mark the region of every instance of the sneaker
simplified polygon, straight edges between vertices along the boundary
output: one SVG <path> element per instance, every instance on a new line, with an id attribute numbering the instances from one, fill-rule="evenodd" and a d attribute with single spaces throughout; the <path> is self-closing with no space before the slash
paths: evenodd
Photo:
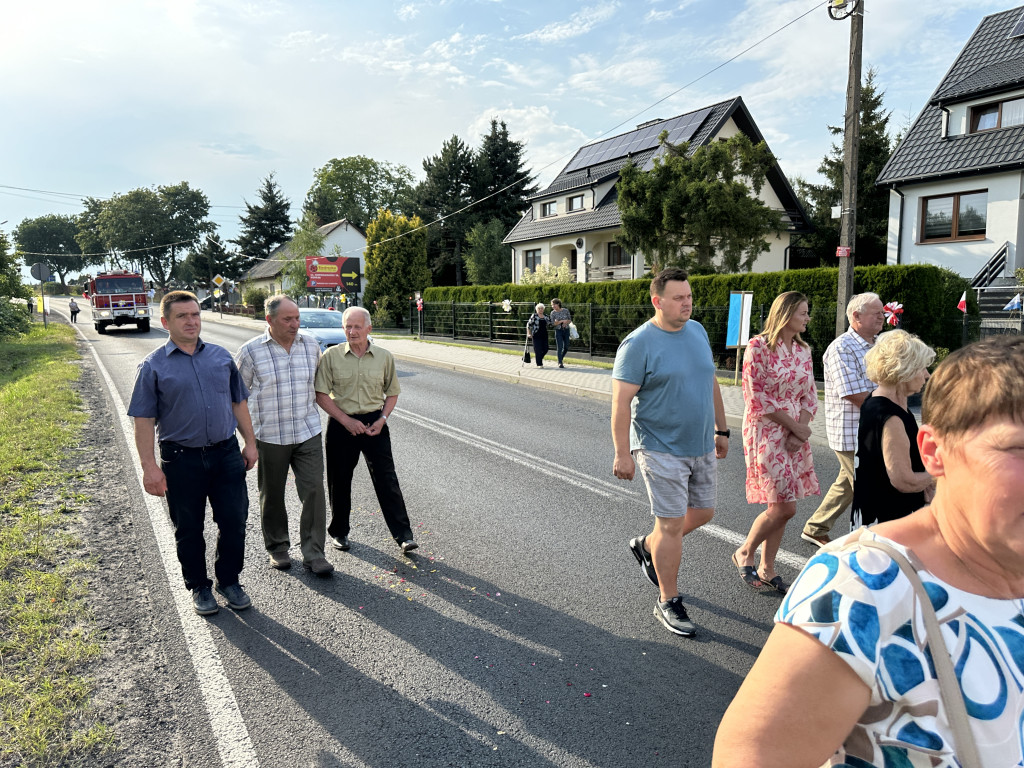
<path id="1" fill-rule="evenodd" d="M 676 596 L 667 601 L 659 602 L 655 605 L 653 613 L 668 630 L 676 634 L 686 637 L 693 637 L 696 633 L 696 628 L 689 618 L 680 596 Z"/>
<path id="2" fill-rule="evenodd" d="M 650 553 L 644 549 L 645 536 L 640 536 L 630 540 L 629 547 L 634 556 L 640 564 L 642 573 L 655 587 L 659 586 L 658 578 L 654 567 L 652 558 Z"/>
<path id="3" fill-rule="evenodd" d="M 273 552 L 269 553 L 269 563 L 272 568 L 280 570 L 285 570 L 290 568 L 292 564 L 290 557 L 287 551 L 282 552 Z"/>
<path id="4" fill-rule="evenodd" d="M 215 599 L 209 586 L 192 589 L 193 597 L 193 603 L 196 613 L 200 615 L 211 615 L 216 614 L 219 610 L 219 606 Z"/>
<path id="5" fill-rule="evenodd" d="M 238 583 L 225 587 L 217 586 L 216 591 L 227 599 L 229 607 L 237 611 L 246 609 L 251 606 L 251 600 Z"/>
<path id="6" fill-rule="evenodd" d="M 335 548 L 342 551 L 348 551 L 350 548 L 349 540 L 347 536 L 342 536 L 338 537 L 334 536 L 330 536 L 329 538 L 332 545 Z"/>
<path id="7" fill-rule="evenodd" d="M 408 553 L 418 548 L 419 545 L 415 541 L 410 539 L 401 543 L 400 546 L 403 553 Z"/>
<path id="8" fill-rule="evenodd" d="M 303 565 L 306 569 L 319 576 L 326 576 L 334 571 L 334 566 L 322 556 L 309 561 L 303 561 Z"/>
<path id="9" fill-rule="evenodd" d="M 822 534 L 821 536 L 814 536 L 806 532 L 801 532 L 801 539 L 820 548 L 830 543 L 831 541 L 830 537 L 826 534 Z"/>

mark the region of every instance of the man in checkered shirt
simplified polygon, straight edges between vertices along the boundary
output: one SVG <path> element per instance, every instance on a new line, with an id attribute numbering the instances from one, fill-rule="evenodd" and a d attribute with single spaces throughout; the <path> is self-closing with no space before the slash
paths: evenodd
<path id="1" fill-rule="evenodd" d="M 804 526 L 801 538 L 820 547 L 830 542 L 829 533 L 837 520 L 842 516 L 853 500 L 854 486 L 854 460 L 857 446 L 860 406 L 876 386 L 866 375 L 865 356 L 885 324 L 884 306 L 877 294 L 864 293 L 854 296 L 848 303 L 847 312 L 850 328 L 831 343 L 823 356 L 825 387 L 825 405 L 826 431 L 829 445 L 835 452 L 840 464 L 840 472 L 818 508 Z"/>
<path id="2" fill-rule="evenodd" d="M 326 502 L 320 414 L 315 401 L 314 380 L 320 352 L 317 340 L 299 332 L 300 315 L 297 304 L 284 295 L 275 295 L 266 301 L 268 327 L 264 334 L 249 341 L 239 349 L 236 362 L 242 378 L 250 391 L 249 406 L 256 437 L 262 530 L 271 567 L 282 570 L 291 567 L 289 530 L 284 495 L 289 466 L 294 473 L 296 487 L 302 506 L 299 528 L 303 564 L 315 574 L 326 577 L 335 569 L 324 555 L 326 535 Z"/>

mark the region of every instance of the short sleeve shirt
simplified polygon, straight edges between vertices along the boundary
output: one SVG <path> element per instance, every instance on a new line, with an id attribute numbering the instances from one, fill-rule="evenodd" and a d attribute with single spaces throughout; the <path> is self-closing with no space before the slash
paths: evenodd
<path id="1" fill-rule="evenodd" d="M 158 440 L 175 442 L 188 447 L 202 447 L 223 441 L 234 435 L 237 425 L 232 406 L 246 401 L 249 393 L 230 354 L 221 346 L 204 343 L 200 338 L 192 355 L 180 350 L 171 339 L 149 354 L 138 367 L 133 392 L 128 410 L 129 417 L 155 418 Z"/>
<path id="2" fill-rule="evenodd" d="M 371 413 L 381 408 L 386 397 L 400 395 L 400 389 L 393 357 L 389 352 L 371 343 L 362 357 L 355 355 L 347 343 L 329 348 L 321 357 L 315 378 L 315 392 L 329 394 L 334 402 L 343 413 L 350 415 Z"/>
<path id="3" fill-rule="evenodd" d="M 689 319 L 678 332 L 665 331 L 649 321 L 632 332 L 622 341 L 617 352 L 612 376 L 617 380 L 641 386 L 631 407 L 630 449 L 642 449 L 686 457 L 702 456 L 714 449 L 714 415 L 713 392 L 716 371 L 707 333 L 699 323 Z"/>
<path id="4" fill-rule="evenodd" d="M 859 419 L 859 408 L 845 398 L 850 395 L 869 392 L 875 389 L 875 385 L 866 375 L 865 355 L 873 345 L 851 329 L 836 338 L 827 348 L 823 358 L 825 389 L 825 408 L 826 430 L 829 446 L 836 451 L 856 451 Z"/>
<path id="5" fill-rule="evenodd" d="M 926 633 L 911 582 L 885 552 L 860 546 L 841 551 L 842 546 L 859 536 L 883 540 L 907 556 L 916 567 L 937 614 L 945 646 L 965 696 L 971 726 L 984 766 L 1022 766 L 1022 735 L 1019 719 L 1024 707 L 1024 624 L 1021 601 L 990 598 L 961 591 L 927 572 L 905 547 L 862 529 L 817 552 L 791 586 L 774 620 L 800 628 L 832 650 L 871 690 L 870 704 L 845 743 L 846 761 L 837 756 L 834 764 L 879 768 L 895 766 L 910 768 L 960 768 L 952 750 L 950 727 L 929 652 L 924 650 Z"/>
<path id="6" fill-rule="evenodd" d="M 236 356 L 236 362 L 243 380 L 250 391 L 248 403 L 256 437 L 262 442 L 277 445 L 298 445 L 310 439 L 322 431 L 319 411 L 315 401 L 314 381 L 320 354 L 316 340 L 300 331 L 288 351 L 271 336 L 268 328 L 262 336 L 252 339 L 241 347 Z"/>

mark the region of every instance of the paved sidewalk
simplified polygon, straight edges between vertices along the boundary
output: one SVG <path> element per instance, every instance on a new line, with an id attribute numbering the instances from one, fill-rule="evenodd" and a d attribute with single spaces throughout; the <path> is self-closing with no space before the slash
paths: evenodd
<path id="1" fill-rule="evenodd" d="M 570 363 L 563 369 L 558 369 L 553 352 L 546 361 L 544 367 L 523 363 L 521 353 L 514 354 L 478 349 L 452 342 L 422 341 L 415 337 L 382 336 L 374 334 L 374 343 L 388 350 L 398 359 L 518 384 L 540 388 L 575 396 L 593 398 L 610 402 L 612 385 L 611 370 Z M 742 389 L 738 386 L 721 385 L 729 427 L 738 432 L 742 425 L 743 405 Z M 222 321 L 216 314 L 203 311 L 203 319 L 261 329 L 265 327 L 264 321 L 237 316 L 225 316 Z M 812 442 L 826 446 L 823 403 L 812 425 Z M 739 435 L 734 433 L 734 446 L 740 443 Z"/>

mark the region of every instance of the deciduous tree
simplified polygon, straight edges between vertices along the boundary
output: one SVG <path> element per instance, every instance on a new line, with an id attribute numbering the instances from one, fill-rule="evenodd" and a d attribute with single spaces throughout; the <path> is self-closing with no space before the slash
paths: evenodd
<path id="1" fill-rule="evenodd" d="M 301 219 L 293 237 L 287 246 L 284 266 L 282 270 L 282 281 L 283 289 L 291 298 L 296 298 L 307 293 L 307 257 L 325 255 L 323 251 L 326 235 L 322 234 L 312 212 L 306 212 Z"/>
<path id="2" fill-rule="evenodd" d="M 414 178 L 410 169 L 405 166 L 358 155 L 337 159 L 333 159 L 315 172 L 314 182 L 304 201 L 303 212 L 312 214 L 318 226 L 344 219 L 364 230 L 381 208 L 397 213 L 406 212 L 412 193 Z"/>
<path id="3" fill-rule="evenodd" d="M 756 196 L 761 190 L 774 160 L 764 141 L 755 145 L 743 134 L 702 146 L 690 154 L 688 143 L 671 145 L 663 132 L 659 140 L 667 153 L 647 172 L 630 163 L 623 168 L 618 186 L 618 204 L 622 222 L 621 234 L 616 238 L 627 251 L 648 255 L 654 271 L 666 266 L 681 266 L 693 272 L 732 272 L 750 269 L 758 255 L 769 248 L 768 236 L 782 230 L 781 217 Z"/>
<path id="4" fill-rule="evenodd" d="M 279 245 L 288 241 L 291 237 L 292 227 L 290 216 L 290 202 L 283 194 L 274 178 L 274 173 L 270 173 L 264 180 L 258 193 L 259 201 L 255 206 L 245 201 L 246 213 L 240 217 L 240 233 L 238 238 L 230 241 L 238 246 L 243 257 L 242 266 L 243 271 L 248 269 L 259 261 L 267 259 L 272 251 Z"/>
<path id="5" fill-rule="evenodd" d="M 50 214 L 25 220 L 13 231 L 18 252 L 29 254 L 24 257 L 26 264 L 45 262 L 52 272 L 56 274 L 62 287 L 66 288 L 66 276 L 73 271 L 80 271 L 89 264 L 98 263 L 83 256 L 81 248 L 76 239 L 78 228 L 76 217 L 68 215 Z"/>
<path id="6" fill-rule="evenodd" d="M 399 319 L 405 314 L 402 308 L 408 306 L 409 297 L 429 286 L 431 282 L 431 274 L 427 264 L 427 253 L 426 230 L 420 229 L 422 221 L 417 217 L 407 218 L 403 215 L 396 215 L 387 210 L 381 210 L 378 216 L 366 227 L 367 245 L 365 255 L 365 274 L 367 284 L 364 291 L 364 303 L 369 306 L 375 301 L 385 300 L 389 308 L 396 313 Z"/>
<path id="7" fill-rule="evenodd" d="M 11 246 L 6 234 L 0 230 L 0 339 L 16 336 L 28 330 L 28 322 L 27 315 L 20 306 L 11 303 L 10 299 L 15 298 L 32 300 L 30 290 L 22 283 L 17 259 L 11 251 Z"/>

